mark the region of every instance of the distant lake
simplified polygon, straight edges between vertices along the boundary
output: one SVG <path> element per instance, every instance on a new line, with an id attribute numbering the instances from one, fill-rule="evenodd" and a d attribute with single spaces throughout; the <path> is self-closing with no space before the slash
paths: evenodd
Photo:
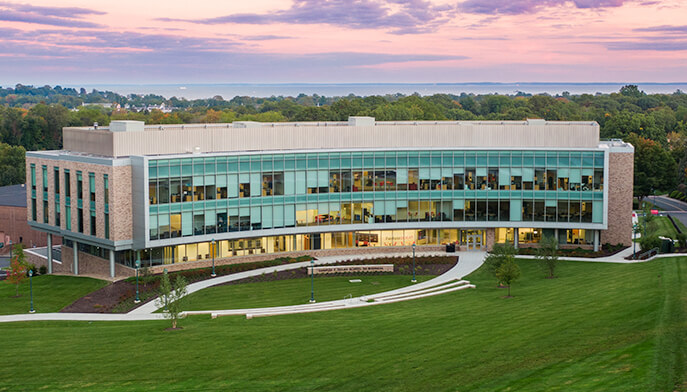
<path id="1" fill-rule="evenodd" d="M 191 99 L 210 98 L 218 95 L 228 100 L 236 96 L 266 97 L 275 96 L 296 96 L 300 94 L 327 96 L 345 96 L 352 94 L 359 96 L 382 95 L 400 93 L 406 95 L 417 93 L 424 96 L 440 93 L 446 93 L 458 95 L 462 93 L 487 94 L 515 94 L 519 92 L 534 94 L 548 93 L 552 95 L 561 94 L 566 91 L 574 95 L 586 93 L 592 94 L 618 92 L 621 87 L 628 84 L 634 84 L 647 93 L 672 93 L 679 89 L 687 93 L 687 83 L 629 83 L 451 83 L 377 84 L 368 83 L 352 84 L 147 84 L 143 85 L 125 84 L 104 84 L 64 86 L 69 87 L 112 91 L 121 94 L 155 94 L 169 98 L 174 97 Z"/>

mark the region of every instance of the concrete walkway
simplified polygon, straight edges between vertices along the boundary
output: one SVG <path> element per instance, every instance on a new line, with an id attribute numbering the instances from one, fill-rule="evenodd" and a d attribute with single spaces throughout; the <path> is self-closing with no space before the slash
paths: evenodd
<path id="1" fill-rule="evenodd" d="M 299 262 L 241 272 L 209 279 L 194 283 L 188 285 L 187 290 L 189 295 L 200 290 L 225 283 L 252 277 L 270 274 L 276 271 L 284 271 L 302 268 L 310 266 L 310 262 Z M 412 256 L 412 252 L 406 253 L 372 254 L 325 256 L 317 259 L 314 264 L 318 265 L 335 264 L 344 260 L 358 260 L 363 261 L 367 259 L 374 259 L 390 257 L 407 256 Z M 129 312 L 129 314 L 150 314 L 160 309 L 155 303 L 155 301 L 151 301 Z M 424 257 L 437 255 L 446 256 L 447 254 L 443 252 L 416 252 L 416 257 Z M 469 272 L 464 274 L 466 276 Z"/>

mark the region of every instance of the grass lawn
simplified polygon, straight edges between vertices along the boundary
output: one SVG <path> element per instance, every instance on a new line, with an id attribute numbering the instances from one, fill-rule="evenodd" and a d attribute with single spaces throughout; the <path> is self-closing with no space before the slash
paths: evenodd
<path id="1" fill-rule="evenodd" d="M 41 275 L 32 278 L 34 309 L 40 313 L 56 312 L 80 298 L 107 285 L 107 281 L 84 277 L 49 275 Z M 7 314 L 28 313 L 30 306 L 30 287 L 28 279 L 20 284 L 19 291 L 20 297 L 15 297 L 16 286 L 5 281 L 0 281 L 0 314 Z"/>
<path id="2" fill-rule="evenodd" d="M 309 278 L 291 279 L 270 282 L 259 282 L 234 285 L 214 286 L 189 295 L 184 301 L 183 310 L 210 310 L 233 309 L 278 306 L 304 304 L 309 302 L 311 291 L 311 282 Z M 395 275 L 363 276 L 315 276 L 315 298 L 318 302 L 341 299 L 349 295 L 356 297 L 391 290 L 410 285 L 411 276 Z M 416 275 L 418 282 L 429 280 L 434 276 Z M 350 279 L 361 279 L 362 283 L 349 283 Z"/>
<path id="3" fill-rule="evenodd" d="M 675 228 L 672 224 L 667 216 L 654 216 L 651 220 L 647 222 L 647 226 L 646 229 L 649 236 L 655 235 L 662 236 L 674 239 L 678 238 L 677 237 L 677 232 Z M 639 224 L 641 225 L 644 223 L 640 221 Z"/>
<path id="4" fill-rule="evenodd" d="M 224 317 L 213 320 L 204 315 L 181 320 L 182 331 L 165 331 L 167 320 L 144 322 L 40 322 L 0 324 L 0 334 L 3 338 L 3 377 L 0 390 L 140 390 L 193 391 L 220 390 L 375 391 L 685 391 L 687 328 L 687 259 L 673 258 L 638 264 L 608 264 L 588 262 L 561 262 L 555 279 L 545 279 L 542 270 L 532 261 L 521 260 L 522 279 L 513 285 L 513 299 L 503 299 L 506 290 L 496 288 L 494 279 L 481 269 L 468 277 L 478 288 L 406 302 L 346 310 L 262 318 Z"/>

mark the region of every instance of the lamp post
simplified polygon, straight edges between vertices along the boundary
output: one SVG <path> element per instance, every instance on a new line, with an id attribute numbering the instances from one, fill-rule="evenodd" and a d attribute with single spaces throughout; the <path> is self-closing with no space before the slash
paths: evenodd
<path id="1" fill-rule="evenodd" d="M 212 270 L 211 277 L 216 277 L 215 268 L 215 246 L 216 242 L 213 238 L 211 241 L 212 260 Z"/>
<path id="2" fill-rule="evenodd" d="M 164 301 L 165 305 L 164 310 L 166 313 L 168 310 L 168 299 L 169 299 L 168 295 L 165 295 Z M 168 272 L 166 268 L 163 269 L 163 274 L 166 275 L 167 275 Z"/>
<path id="3" fill-rule="evenodd" d="M 638 231 L 638 225 L 636 224 L 634 225 L 633 226 L 633 259 L 636 259 L 636 235 Z"/>
<path id="4" fill-rule="evenodd" d="M 33 271 L 29 269 L 30 286 L 30 313 L 35 313 L 35 310 L 33 306 L 32 284 L 32 282 Z"/>
<path id="5" fill-rule="evenodd" d="M 136 269 L 136 297 L 134 303 L 140 303 L 139 290 L 139 286 L 138 282 L 139 276 L 139 269 L 141 265 L 140 258 L 140 256 L 139 256 L 136 261 L 135 265 Z"/>
<path id="6" fill-rule="evenodd" d="M 315 303 L 316 302 L 314 298 L 314 259 L 311 258 L 311 297 L 309 302 L 311 303 Z"/>
<path id="7" fill-rule="evenodd" d="M 416 283 L 417 282 L 415 272 L 415 256 L 416 244 L 414 243 L 412 244 L 413 256 L 413 274 L 411 282 L 414 283 Z"/>
<path id="8" fill-rule="evenodd" d="M 9 242 L 10 256 L 10 260 L 11 260 L 13 256 L 12 255 L 12 241 L 10 238 Z"/>

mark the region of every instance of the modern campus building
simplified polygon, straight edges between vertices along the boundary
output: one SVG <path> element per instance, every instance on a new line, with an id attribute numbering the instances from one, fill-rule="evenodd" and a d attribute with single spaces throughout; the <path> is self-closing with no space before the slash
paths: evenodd
<path id="1" fill-rule="evenodd" d="M 134 121 L 113 121 L 109 127 L 64 128 L 64 151 L 27 152 L 28 221 L 32 228 L 63 238 L 61 270 L 77 273 L 89 270 L 126 275 L 138 256 L 144 265 L 182 268 L 202 265 L 214 255 L 218 259 L 283 252 L 350 252 L 382 247 L 437 246 L 456 242 L 463 249 L 490 248 L 494 243 L 508 241 L 526 247 L 547 235 L 556 236 L 561 246 L 597 248 L 603 243 L 630 245 L 634 147 L 621 141 L 600 141 L 597 122 L 551 122 L 542 120 L 483 122 L 447 121 L 381 122 L 369 117 L 352 117 L 346 122 L 267 123 L 237 122 L 230 124 L 150 125 Z"/>

